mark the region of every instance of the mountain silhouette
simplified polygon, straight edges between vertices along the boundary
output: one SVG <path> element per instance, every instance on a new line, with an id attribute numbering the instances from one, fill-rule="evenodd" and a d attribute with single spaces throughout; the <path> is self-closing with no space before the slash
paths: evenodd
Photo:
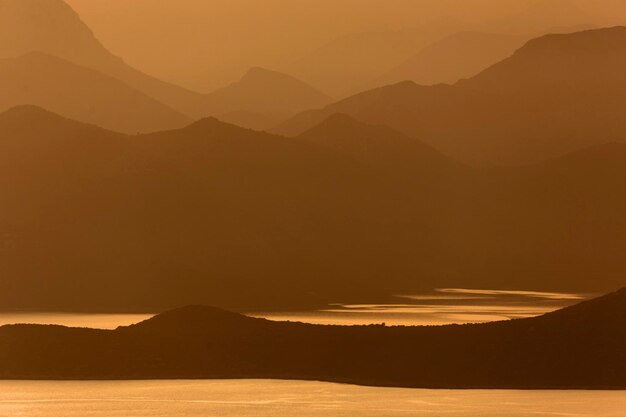
<path id="1" fill-rule="evenodd" d="M 300 81 L 287 75 L 259 68 L 253 68 L 238 82 L 208 94 L 200 94 L 157 79 L 127 65 L 124 61 L 107 50 L 75 11 L 62 0 L 0 0 L 0 58 L 13 58 L 35 52 L 51 55 L 111 77 L 172 109 L 190 119 L 197 119 L 209 116 L 216 116 L 245 127 L 268 128 L 296 113 L 309 109 L 324 106 L 332 101 L 329 97 Z M 64 113 L 61 108 L 53 106 L 48 109 L 74 118 L 98 124 L 104 127 L 132 132 L 133 126 L 128 129 L 121 129 L 109 123 L 100 124 L 99 119 L 79 117 L 79 113 Z M 93 79 L 90 89 L 106 89 L 107 84 L 96 84 L 97 79 Z M 77 101 L 76 105 L 83 104 L 83 111 L 90 111 L 90 103 Z M 12 103 L 23 104 L 42 105 L 40 101 Z M 162 123 L 155 117 L 156 131 Z M 171 123 L 168 127 L 178 127 Z"/>
<path id="2" fill-rule="evenodd" d="M 285 120 L 284 114 L 276 114 L 256 113 L 256 112 L 241 110 L 243 111 L 233 111 L 222 114 L 219 115 L 219 120 L 242 127 L 260 131 L 268 130 Z"/>
<path id="3" fill-rule="evenodd" d="M 33 52 L 41 52 L 56 56 L 77 64 L 100 72 L 115 78 L 156 100 L 161 102 L 190 117 L 200 117 L 205 114 L 202 108 L 202 95 L 184 89 L 167 83 L 145 74 L 125 64 L 123 60 L 109 52 L 98 40 L 76 12 L 62 0 L 0 0 L 0 58 L 17 56 Z"/>
<path id="4" fill-rule="evenodd" d="M 410 80 L 422 85 L 429 85 L 441 83 L 452 84 L 461 79 L 471 77 L 492 65 L 510 56 L 515 50 L 523 45 L 528 38 L 524 36 L 473 32 L 460 32 L 442 39 L 426 47 L 401 64 L 374 81 L 370 88 L 382 86 Z"/>
<path id="5" fill-rule="evenodd" d="M 555 92 L 572 95 L 585 94 L 592 95 L 623 91 L 626 86 L 626 81 L 621 75 L 626 63 L 622 53 L 626 45 L 626 27 L 616 27 L 565 34 L 551 34 L 530 41 L 509 58 L 492 66 L 474 77 L 461 83 L 462 86 L 496 94 L 534 95 L 542 90 L 549 89 Z"/>
<path id="6" fill-rule="evenodd" d="M 0 302 L 7 306 L 18 304 L 46 305 L 54 310 L 70 304 L 77 308 L 98 309 L 172 306 L 191 299 L 227 305 L 253 303 L 255 295 L 262 292 L 268 296 L 263 302 L 293 305 L 310 302 L 317 287 L 331 289 L 325 280 L 312 280 L 318 268 L 328 268 L 326 261 L 316 266 L 310 264 L 317 256 L 331 261 L 336 245 L 345 245 L 350 236 L 373 217 L 372 189 L 378 198 L 387 194 L 377 183 L 374 173 L 345 157 L 307 143 L 232 126 L 213 119 L 205 119 L 180 130 L 137 136 L 126 136 L 63 119 L 35 107 L 22 107 L 0 114 L 1 174 L 12 183 L 2 183 L 2 212 L 6 214 L 0 226 L 3 242 L 0 257 L 7 261 L 3 283 L 18 286 Z M 292 275 L 308 275 L 307 283 L 291 281 Z M 328 232 L 334 235 L 338 243 L 331 245 L 324 243 Z M 47 269 L 45 281 L 36 278 L 39 267 Z M 363 212 L 356 215 L 350 211 L 353 203 L 363 207 Z M 253 280 L 245 278 L 251 267 L 257 271 Z M 335 288 L 347 291 L 350 279 Z M 50 292 L 45 282 L 55 282 L 55 290 Z M 250 262 L 247 266 L 240 263 L 242 256 Z M 88 280 L 75 281 L 81 276 L 89 276 Z"/>
<path id="7" fill-rule="evenodd" d="M 293 62 L 285 66 L 287 71 L 333 95 L 339 97 L 350 93 L 382 75 L 387 71 L 400 64 L 417 51 L 431 43 L 462 28 L 463 24 L 452 19 L 440 19 L 419 25 L 419 27 L 398 31 L 364 32 L 347 34 L 339 37 L 317 49 L 304 54 Z"/>
<path id="8" fill-rule="evenodd" d="M 579 8 L 572 0 L 535 0 L 522 11 L 485 23 L 481 25 L 481 30 L 486 31 L 494 31 L 500 33 L 510 33 L 526 35 L 534 33 L 537 34 L 544 34 L 555 28 L 563 28 L 580 26 L 584 26 L 592 24 L 603 24 L 603 19 Z"/>
<path id="9" fill-rule="evenodd" d="M 240 124 L 244 127 L 254 127 L 259 129 L 272 127 L 272 121 L 285 118 L 296 113 L 313 108 L 317 108 L 332 103 L 331 98 L 300 81 L 290 76 L 261 68 L 252 68 L 237 82 L 207 95 L 205 98 L 207 114 Z"/>
<path id="10" fill-rule="evenodd" d="M 4 92 L 0 97 L 0 112 L 18 105 L 38 105 L 62 115 L 73 119 L 95 124 L 116 131 L 132 133 L 171 129 L 181 127 L 191 122 L 187 117 L 113 78 L 47 54 L 33 52 L 16 58 L 0 59 L 0 89 Z"/>
<path id="11" fill-rule="evenodd" d="M 161 310 L 184 304 L 209 304 L 224 307 L 249 309 L 315 307 L 339 300 L 356 302 L 437 287 L 468 287 L 551 290 L 596 291 L 620 285 L 626 232 L 622 220 L 626 199 L 618 192 L 626 165 L 626 145 L 619 143 L 601 145 L 543 163 L 515 168 L 473 169 L 446 158 L 423 143 L 385 127 L 368 125 L 338 114 L 296 139 L 236 127 L 210 117 L 178 130 L 130 136 L 65 119 L 35 107 L 25 105 L 0 114 L 0 177 L 12 180 L 1 182 L 0 259 L 3 269 L 0 309 L 115 311 Z"/>
<path id="12" fill-rule="evenodd" d="M 361 93 L 316 111 L 305 112 L 283 123 L 273 130 L 286 135 L 298 135 L 335 113 L 346 113 L 367 123 L 387 125 L 429 144 L 445 154 L 466 162 L 479 165 L 509 165 L 541 161 L 596 144 L 623 140 L 624 129 L 620 121 L 619 109 L 624 98 L 624 79 L 621 75 L 626 68 L 622 52 L 626 46 L 626 27 L 617 27 L 558 35 L 548 35 L 529 42 L 512 56 L 477 75 L 452 86 L 442 85 L 427 87 L 405 82 Z"/>
<path id="13" fill-rule="evenodd" d="M 350 326 L 324 326 L 285 322 L 275 322 L 242 316 L 217 309 L 199 306 L 186 307 L 164 313 L 139 324 L 110 331 L 31 325 L 4 326 L 0 328 L 0 377 L 7 379 L 118 379 L 261 378 L 316 380 L 378 386 L 434 388 L 567 389 L 623 389 L 626 385 L 626 289 L 539 317 L 483 324 L 422 327 Z"/>
<path id="14" fill-rule="evenodd" d="M 434 182 L 434 177 L 439 174 L 448 175 L 455 173 L 462 175 L 467 175 L 467 170 L 460 164 L 442 155 L 430 147 L 417 140 L 404 135 L 386 126 L 375 126 L 366 124 L 344 114 L 336 114 L 331 116 L 318 125 L 298 136 L 298 139 L 309 142 L 332 149 L 381 170 L 386 174 L 397 174 L 406 178 L 419 179 L 427 179 Z"/>

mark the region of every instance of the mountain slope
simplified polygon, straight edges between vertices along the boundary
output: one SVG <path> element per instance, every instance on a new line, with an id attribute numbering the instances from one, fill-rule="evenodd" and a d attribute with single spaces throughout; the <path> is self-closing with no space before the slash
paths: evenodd
<path id="1" fill-rule="evenodd" d="M 5 197 L 0 205 L 0 234 L 3 238 L 0 260 L 4 272 L 0 284 L 6 290 L 0 302 L 5 308 L 42 305 L 52 309 L 75 308 L 99 309 L 160 308 L 189 300 L 236 305 L 309 303 L 331 288 L 326 279 L 312 279 L 328 268 L 351 268 L 349 258 L 358 256 L 359 247 L 337 264 L 334 253 L 362 229 L 375 228 L 379 205 L 370 192 L 383 199 L 386 193 L 369 169 L 330 151 L 302 142 L 248 130 L 207 119 L 177 131 L 129 137 L 76 123 L 28 106 L 0 114 L 0 187 Z M 333 287 L 341 293 L 353 278 L 347 277 L 345 282 Z M 355 215 L 350 208 L 359 204 L 364 210 Z M 324 243 L 331 234 L 337 243 Z M 263 300 L 254 300 L 258 293 L 264 294 Z M 376 239 L 369 239 L 369 245 L 375 245 Z M 360 292 L 370 291 L 365 284 Z"/>
<path id="2" fill-rule="evenodd" d="M 298 135 L 334 113 L 346 113 L 367 123 L 388 125 L 411 137 L 418 138 L 447 155 L 466 162 L 481 165 L 509 165 L 541 161 L 596 144 L 623 140 L 625 133 L 619 109 L 623 107 L 626 94 L 623 74 L 626 70 L 622 52 L 626 49 L 626 27 L 617 27 L 562 35 L 549 35 L 533 40 L 506 60 L 491 67 L 474 77 L 451 86 L 442 85 L 426 87 L 407 82 L 364 92 L 316 111 L 302 113 L 274 129 L 279 134 Z"/>
<path id="3" fill-rule="evenodd" d="M 423 85 L 429 85 L 441 83 L 453 83 L 463 78 L 467 78 L 476 74 L 493 64 L 509 56 L 524 43 L 527 38 L 522 36 L 494 34 L 475 32 L 461 32 L 442 39 L 425 48 L 375 81 L 370 87 L 376 87 L 410 80 Z"/>
<path id="4" fill-rule="evenodd" d="M 240 81 L 209 94 L 205 98 L 205 108 L 208 114 L 219 118 L 231 115 L 231 121 L 235 113 L 240 115 L 244 113 L 261 115 L 270 120 L 262 126 L 258 126 L 258 118 L 253 126 L 267 128 L 271 127 L 270 121 L 286 117 L 302 111 L 327 105 L 332 101 L 329 97 L 306 84 L 290 76 L 261 68 L 253 68 L 244 75 Z"/>
<path id="5" fill-rule="evenodd" d="M 336 114 L 331 116 L 318 125 L 298 136 L 298 139 L 309 142 L 332 149 L 383 171 L 387 175 L 399 175 L 407 179 L 436 181 L 435 177 L 441 175 L 445 176 L 454 174 L 467 175 L 467 170 L 463 169 L 462 165 L 440 154 L 430 147 L 415 139 L 410 138 L 388 127 L 368 125 L 344 114 Z M 434 188 L 446 186 L 439 183 Z"/>
<path id="6" fill-rule="evenodd" d="M 338 115 L 296 140 L 244 129 L 207 118 L 182 129 L 130 137 L 68 120 L 32 107 L 22 107 L 0 114 L 0 219 L 0 309 L 75 310 L 99 311 L 160 310 L 188 303 L 255 309 L 319 306 L 331 302 L 361 302 L 438 287 L 595 291 L 623 285 L 626 198 L 619 191 L 626 176 L 626 144 L 603 145 L 533 166 L 491 170 L 474 170 L 451 161 L 419 142 L 387 128 L 360 123 Z"/>
<path id="7" fill-rule="evenodd" d="M 188 307 L 168 312 L 136 325 L 110 331 L 27 325 L 0 327 L 0 376 L 4 378 L 76 379 L 195 378 L 261 378 L 308 379 L 369 385 L 430 388 L 623 389 L 626 385 L 626 289 L 537 318 L 476 325 L 431 327 L 339 326 L 320 326 L 253 319 L 206 307 Z"/>
<path id="8" fill-rule="evenodd" d="M 355 33 L 344 35 L 317 49 L 305 54 L 295 61 L 285 66 L 285 70 L 335 96 L 344 96 L 360 88 L 371 80 L 380 76 L 390 69 L 401 63 L 417 51 L 440 38 L 459 30 L 464 25 L 453 20 L 441 19 L 420 25 L 418 28 L 398 31 L 369 32 Z"/>
<path id="9" fill-rule="evenodd" d="M 0 0 L 0 58 L 9 58 L 33 52 L 41 52 L 56 56 L 77 64 L 111 76 L 190 117 L 200 117 L 204 114 L 201 95 L 159 80 L 143 73 L 125 64 L 123 60 L 109 52 L 99 41 L 71 7 L 62 0 Z"/>
<path id="10" fill-rule="evenodd" d="M 579 7 L 570 0 L 534 0 L 526 9 L 508 16 L 488 22 L 482 25 L 481 29 L 485 31 L 493 31 L 501 33 L 524 34 L 534 33 L 539 34 L 548 33 L 550 29 L 583 26 L 591 24 L 602 24 L 605 19 L 587 12 Z"/>
<path id="11" fill-rule="evenodd" d="M 564 94 L 606 94 L 612 91 L 623 94 L 626 87 L 626 81 L 622 75 L 626 65 L 626 58 L 623 53 L 626 48 L 626 27 L 618 27 L 590 30 L 567 34 L 550 34 L 530 41 L 510 57 L 494 65 L 472 78 L 461 82 L 462 86 L 495 94 L 536 94 L 546 89 Z"/>
<path id="12" fill-rule="evenodd" d="M 131 133 L 152 131 L 177 128 L 189 123 L 190 119 L 115 79 L 92 70 L 43 53 L 32 53 L 15 58 L 9 59 L 0 59 L 0 88 L 3 92 L 0 98 L 0 112 L 18 105 L 38 105 L 70 118 L 97 125 L 116 131 Z"/>

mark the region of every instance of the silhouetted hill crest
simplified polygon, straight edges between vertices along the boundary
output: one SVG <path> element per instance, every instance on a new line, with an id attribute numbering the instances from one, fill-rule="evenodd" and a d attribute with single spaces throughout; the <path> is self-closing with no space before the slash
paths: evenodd
<path id="1" fill-rule="evenodd" d="M 240 82 L 245 83 L 254 83 L 277 82 L 281 82 L 294 83 L 308 87 L 308 84 L 305 83 L 290 75 L 276 71 L 271 70 L 261 67 L 253 67 L 248 70 L 240 80 Z"/>
<path id="2" fill-rule="evenodd" d="M 626 322 L 626 287 L 620 290 L 567 307 L 544 315 L 540 318 L 547 319 L 567 319 L 570 325 L 589 326 L 599 323 L 613 323 L 617 324 Z"/>
<path id="3" fill-rule="evenodd" d="M 13 58 L 0 58 L 0 111 L 22 104 L 33 104 L 73 119 L 95 124 L 108 129 L 128 133 L 147 132 L 181 127 L 193 120 L 156 100 L 137 89 L 112 76 L 89 67 L 78 64 L 68 59 L 46 52 L 32 51 Z"/>
<path id="4" fill-rule="evenodd" d="M 0 113 L 0 128 L 6 131 L 15 132 L 14 129 L 38 131 L 42 133 L 47 133 L 53 136 L 57 132 L 52 132 L 48 129 L 54 128 L 66 133 L 78 130 L 84 130 L 93 133 L 98 132 L 121 136 L 124 134 L 119 134 L 89 123 L 85 123 L 67 118 L 57 114 L 37 105 L 18 105 Z"/>
<path id="5" fill-rule="evenodd" d="M 83 23 L 79 15 L 64 0 L 0 0 L 0 57 L 8 57 L 20 55 L 26 52 L 37 51 L 52 53 L 66 58 L 71 56 L 90 61 L 109 62 L 118 60 L 121 64 L 121 59 L 110 54 L 108 50 L 98 41 L 90 28 Z"/>
<path id="6" fill-rule="evenodd" d="M 139 329 L 157 332 L 162 331 L 208 331 L 216 327 L 220 327 L 237 326 L 254 322 L 260 322 L 265 320 L 249 317 L 236 313 L 214 307 L 199 305 L 190 305 L 161 313 L 151 318 L 136 324 L 124 328 L 130 329 Z"/>
<path id="7" fill-rule="evenodd" d="M 586 92 L 591 94 L 623 92 L 626 87 L 626 79 L 622 76 L 626 69 L 626 26 L 586 30 L 579 32 L 563 34 L 549 34 L 530 40 L 510 57 L 486 69 L 472 78 L 460 81 L 457 86 L 474 88 L 487 92 L 526 94 L 534 94 L 538 90 L 557 91 L 568 94 Z"/>

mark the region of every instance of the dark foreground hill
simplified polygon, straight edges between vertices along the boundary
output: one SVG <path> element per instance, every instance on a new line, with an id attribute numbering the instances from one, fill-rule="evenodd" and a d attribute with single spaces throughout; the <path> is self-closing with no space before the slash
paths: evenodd
<path id="1" fill-rule="evenodd" d="M 138 324 L 109 331 L 33 325 L 14 325 L 0 328 L 0 379 L 100 379 L 263 378 L 319 380 L 381 386 L 426 387 L 431 388 L 626 389 L 626 289 L 614 293 L 536 318 L 476 325 L 456 325 L 436 327 L 324 326 L 285 322 L 275 322 L 247 317 L 208 307 L 187 307 L 165 313 Z"/>

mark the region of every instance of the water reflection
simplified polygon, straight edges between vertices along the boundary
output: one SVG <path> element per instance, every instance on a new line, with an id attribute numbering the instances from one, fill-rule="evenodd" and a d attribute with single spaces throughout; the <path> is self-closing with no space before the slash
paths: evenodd
<path id="1" fill-rule="evenodd" d="M 120 326 L 125 326 L 145 320 L 153 316 L 148 314 L 92 314 L 70 313 L 29 312 L 28 312 L 19 312 L 15 313 L 0 313 L 0 326 L 11 324 L 49 324 L 66 326 L 71 327 L 84 327 L 100 329 L 114 329 Z"/>
<path id="2" fill-rule="evenodd" d="M 171 417 L 184 416 L 203 417 L 210 416 L 233 417 L 380 417 L 419 416 L 430 417 L 445 416 L 468 417 L 532 417 L 537 416 L 624 417 L 626 408 L 626 391 L 511 391 L 489 390 L 420 390 L 385 388 L 372 388 L 314 382 L 251 380 L 225 380 L 221 381 L 120 381 L 116 382 L 0 381 L 0 416 L 57 417 Z"/>
<path id="3" fill-rule="evenodd" d="M 460 289 L 437 289 L 429 293 L 396 296 L 398 303 L 386 304 L 337 304 L 331 308 L 308 312 L 280 313 L 254 313 L 253 316 L 284 321 L 298 321 L 317 324 L 365 325 L 384 322 L 388 325 L 434 325 L 478 323 L 538 316 L 576 303 L 593 296 L 592 294 L 555 293 L 549 292 L 492 290 Z"/>
<path id="4" fill-rule="evenodd" d="M 353 325 L 379 324 L 384 322 L 388 325 L 437 325 L 487 322 L 536 316 L 568 306 L 594 296 L 593 294 L 553 293 L 545 292 L 462 289 L 437 289 L 427 293 L 396 296 L 398 303 L 372 304 L 336 304 L 322 310 L 298 312 L 256 312 L 248 315 L 280 321 L 297 321 L 318 324 Z M 21 323 L 36 324 L 52 324 L 73 327 L 85 327 L 103 329 L 111 329 L 136 323 L 151 318 L 151 314 L 91 314 L 69 313 L 0 313 L 0 325 Z"/>

